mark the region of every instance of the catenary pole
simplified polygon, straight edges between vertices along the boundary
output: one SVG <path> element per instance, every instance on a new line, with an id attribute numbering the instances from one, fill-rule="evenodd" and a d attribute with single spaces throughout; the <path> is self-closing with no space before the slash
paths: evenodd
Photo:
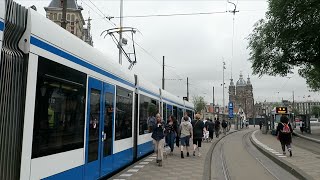
<path id="1" fill-rule="evenodd" d="M 162 88 L 164 91 L 165 87 L 165 81 L 164 77 L 165 63 L 165 56 L 163 56 L 163 63 L 162 67 L 163 65 L 162 70 Z"/>
<path id="2" fill-rule="evenodd" d="M 67 0 L 63 0 L 62 16 L 61 25 L 62 28 L 66 29 L 67 23 L 66 17 L 67 5 Z"/>

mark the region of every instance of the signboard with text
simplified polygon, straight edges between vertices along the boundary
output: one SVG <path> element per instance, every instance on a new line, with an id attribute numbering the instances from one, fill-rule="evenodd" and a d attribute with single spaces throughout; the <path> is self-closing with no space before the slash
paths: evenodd
<path id="1" fill-rule="evenodd" d="M 231 102 L 230 101 L 228 105 L 229 113 L 229 118 L 232 119 L 234 117 L 233 112 L 233 103 Z"/>
<path id="2" fill-rule="evenodd" d="M 288 112 L 287 107 L 276 107 L 276 113 L 279 114 L 287 114 Z"/>

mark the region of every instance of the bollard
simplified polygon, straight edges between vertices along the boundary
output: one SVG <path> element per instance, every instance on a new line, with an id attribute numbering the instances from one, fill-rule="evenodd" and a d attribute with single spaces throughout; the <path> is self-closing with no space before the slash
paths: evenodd
<path id="1" fill-rule="evenodd" d="M 265 124 L 262 128 L 262 132 L 263 134 L 267 134 L 267 126 Z"/>

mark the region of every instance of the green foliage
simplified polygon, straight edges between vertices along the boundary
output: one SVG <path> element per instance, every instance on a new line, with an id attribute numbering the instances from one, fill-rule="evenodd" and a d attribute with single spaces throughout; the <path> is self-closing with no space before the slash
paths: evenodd
<path id="1" fill-rule="evenodd" d="M 320 114 L 320 106 L 313 106 L 311 110 L 311 114 L 317 118 L 318 118 L 318 117 Z"/>
<path id="2" fill-rule="evenodd" d="M 306 79 L 308 86 L 315 91 L 320 91 L 320 0 L 269 0 L 269 7 L 266 16 L 266 20 L 260 19 L 254 26 L 254 31 L 248 36 L 249 41 L 250 57 L 249 59 L 252 63 L 253 73 L 261 76 L 265 74 L 274 76 L 278 75 L 283 76 L 292 73 L 292 68 L 299 67 L 299 74 Z"/>
<path id="3" fill-rule="evenodd" d="M 193 96 L 193 102 L 196 112 L 200 112 L 199 113 L 203 110 L 204 110 L 206 106 L 206 102 L 204 101 L 204 97 L 200 96 Z"/>

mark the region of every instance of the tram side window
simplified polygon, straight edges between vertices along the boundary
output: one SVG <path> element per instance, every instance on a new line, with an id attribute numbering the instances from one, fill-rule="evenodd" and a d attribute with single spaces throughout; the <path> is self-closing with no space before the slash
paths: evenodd
<path id="1" fill-rule="evenodd" d="M 178 116 L 177 107 L 175 106 L 173 106 L 173 112 L 172 114 L 177 120 Z"/>
<path id="2" fill-rule="evenodd" d="M 132 104 L 133 96 L 132 98 L 133 92 L 121 87 L 117 86 L 116 99 L 116 110 L 115 129 L 115 140 L 118 140 L 127 138 L 132 137 L 132 116 L 133 102 Z"/>
<path id="3" fill-rule="evenodd" d="M 183 116 L 183 109 L 182 108 L 178 108 L 178 116 L 177 121 L 181 123 L 181 120 Z"/>
<path id="4" fill-rule="evenodd" d="M 140 99 L 139 126 L 139 135 L 150 133 L 152 132 L 153 124 L 157 123 L 156 122 L 155 116 L 158 111 L 159 103 L 160 102 L 149 97 L 142 95 L 140 95 Z"/>
<path id="5" fill-rule="evenodd" d="M 32 151 L 32 158 L 35 158 L 67 151 L 80 148 L 83 148 L 84 140 L 85 97 L 86 91 L 86 74 L 49 60 L 39 56 L 36 92 L 33 138 Z"/>
<path id="6" fill-rule="evenodd" d="M 167 108 L 165 107 L 167 107 L 166 103 L 163 103 L 163 117 L 162 117 L 164 122 L 166 122 L 167 112 Z"/>

